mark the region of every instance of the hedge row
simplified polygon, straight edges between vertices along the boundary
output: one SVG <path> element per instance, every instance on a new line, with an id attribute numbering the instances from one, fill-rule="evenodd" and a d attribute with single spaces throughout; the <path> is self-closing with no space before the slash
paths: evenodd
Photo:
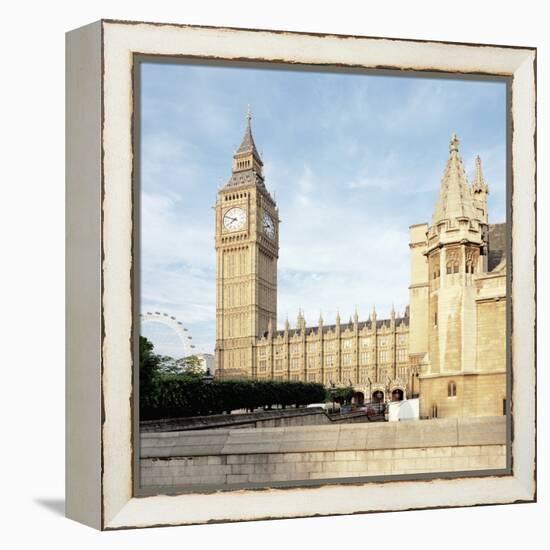
<path id="1" fill-rule="evenodd" d="M 155 387 L 140 397 L 141 420 L 217 414 L 237 409 L 255 409 L 261 407 L 269 408 L 279 405 L 284 407 L 292 405 L 303 405 L 325 401 L 326 395 L 324 385 L 317 383 L 272 381 L 238 380 L 213 381 L 209 383 L 204 382 L 201 378 L 173 375 L 160 377 L 156 381 Z"/>

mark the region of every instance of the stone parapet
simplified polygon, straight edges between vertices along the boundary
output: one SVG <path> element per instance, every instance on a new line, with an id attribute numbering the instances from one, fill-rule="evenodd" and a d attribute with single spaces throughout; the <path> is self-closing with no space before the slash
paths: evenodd
<path id="1" fill-rule="evenodd" d="M 506 424 L 504 416 L 494 417 L 463 417 L 390 423 L 343 424 L 251 429 L 225 429 L 141 434 L 141 458 L 188 456 L 301 452 L 309 452 L 335 450 L 369 450 L 490 444 L 505 444 Z"/>
<path id="2" fill-rule="evenodd" d="M 321 426 L 170 432 L 141 434 L 141 479 L 143 487 L 166 486 L 229 485 L 237 483 L 266 483 L 279 481 L 347 477 L 501 469 L 506 468 L 506 418 L 494 417 L 437 419 L 396 423 L 350 424 Z"/>

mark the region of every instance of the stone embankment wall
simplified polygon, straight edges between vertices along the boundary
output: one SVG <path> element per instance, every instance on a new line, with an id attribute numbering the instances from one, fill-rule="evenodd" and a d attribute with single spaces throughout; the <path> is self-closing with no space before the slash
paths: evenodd
<path id="1" fill-rule="evenodd" d="M 268 484 L 273 482 L 403 474 L 502 469 L 506 468 L 506 423 L 503 417 L 455 418 L 389 423 L 336 424 L 317 426 L 247 429 L 225 429 L 141 434 L 141 487 L 192 487 L 249 483 Z"/>
<path id="2" fill-rule="evenodd" d="M 335 415 L 330 415 L 321 408 L 307 408 L 295 409 L 291 408 L 242 414 L 216 415 L 154 420 L 141 422 L 140 429 L 142 433 L 149 432 L 158 432 L 213 429 L 220 428 L 253 428 L 299 426 L 331 424 L 345 422 L 369 422 L 369 418 L 366 413 L 361 411 Z"/>

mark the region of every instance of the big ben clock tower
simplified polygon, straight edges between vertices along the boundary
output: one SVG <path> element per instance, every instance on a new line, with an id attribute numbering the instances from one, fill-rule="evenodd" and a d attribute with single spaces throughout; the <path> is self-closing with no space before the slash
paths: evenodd
<path id="1" fill-rule="evenodd" d="M 255 348 L 256 340 L 266 333 L 269 325 L 276 326 L 277 304 L 277 270 L 279 227 L 278 209 L 264 184 L 263 164 L 254 142 L 251 129 L 251 115 L 248 111 L 243 141 L 233 156 L 232 174 L 227 184 L 219 190 L 215 208 L 216 288 L 216 375 L 221 378 L 252 377 L 256 375 L 256 365 Z"/>

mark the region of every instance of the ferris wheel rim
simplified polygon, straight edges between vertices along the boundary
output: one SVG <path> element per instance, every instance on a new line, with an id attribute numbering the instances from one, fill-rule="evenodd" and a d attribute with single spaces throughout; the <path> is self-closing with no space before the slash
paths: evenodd
<path id="1" fill-rule="evenodd" d="M 176 333 L 179 338 L 183 348 L 184 356 L 189 355 L 189 350 L 195 349 L 195 345 L 192 343 L 193 339 L 188 328 L 186 328 L 182 322 L 178 320 L 176 316 L 160 311 L 146 311 L 139 314 L 141 323 L 154 322 L 159 323 L 172 329 Z"/>

